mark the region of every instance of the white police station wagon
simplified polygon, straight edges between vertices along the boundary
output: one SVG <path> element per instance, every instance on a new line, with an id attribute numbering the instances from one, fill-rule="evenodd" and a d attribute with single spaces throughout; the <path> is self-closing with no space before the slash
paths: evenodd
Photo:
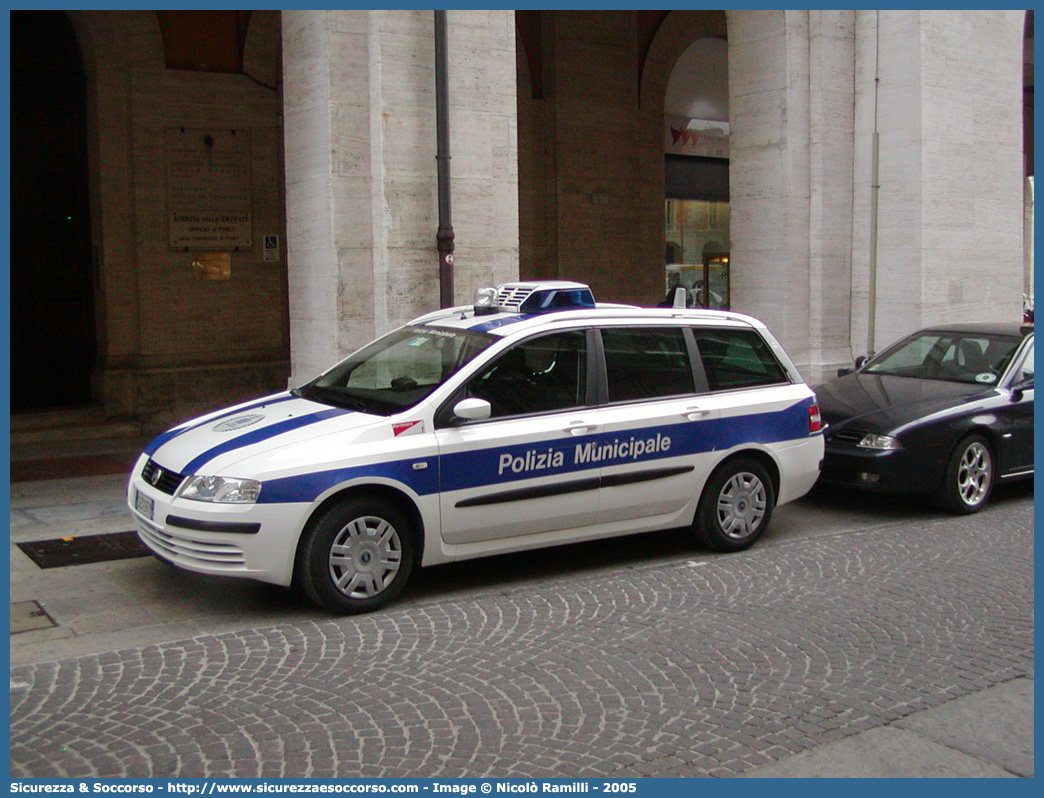
<path id="1" fill-rule="evenodd" d="M 141 539 L 158 557 L 189 571 L 252 578 L 286 586 L 296 581 L 316 603 L 335 613 L 360 613 L 383 607 L 400 593 L 415 567 L 643 531 L 691 526 L 697 540 L 715 550 L 738 551 L 754 543 L 768 527 L 774 506 L 805 495 L 818 477 L 824 446 L 818 407 L 787 355 L 759 321 L 732 312 L 597 305 L 589 288 L 576 282 L 512 283 L 476 292 L 476 305 L 440 310 L 383 336 L 300 388 L 214 413 L 178 426 L 153 440 L 135 465 L 127 496 Z"/>

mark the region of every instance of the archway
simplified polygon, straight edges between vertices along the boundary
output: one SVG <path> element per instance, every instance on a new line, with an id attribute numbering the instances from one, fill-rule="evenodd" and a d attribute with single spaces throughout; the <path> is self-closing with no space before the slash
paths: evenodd
<path id="1" fill-rule="evenodd" d="M 18 413 L 91 403 L 91 375 L 96 355 L 86 137 L 85 75 L 77 39 L 65 13 L 56 11 L 17 11 L 11 13 L 11 150 L 19 155 L 11 161 L 11 375 L 11 413 Z"/>
<path id="2" fill-rule="evenodd" d="M 723 224 L 730 197 L 729 155 L 729 116 L 728 38 L 726 13 L 719 11 L 669 11 L 652 38 L 642 65 L 640 99 L 642 134 L 643 206 L 648 209 L 648 237 L 660 244 L 645 268 L 656 268 L 660 299 L 664 299 L 672 276 L 680 277 L 678 264 L 702 272 L 705 247 L 709 256 L 728 257 L 731 231 Z M 696 237 L 689 222 L 698 218 L 702 228 L 709 219 L 710 206 L 694 207 L 691 202 L 714 203 L 716 234 Z M 708 281 L 704 279 L 702 289 L 690 295 L 691 301 L 709 304 Z M 689 288 L 696 279 L 695 271 L 682 281 Z M 730 297 L 719 294 L 724 300 L 717 305 L 729 305 Z"/>

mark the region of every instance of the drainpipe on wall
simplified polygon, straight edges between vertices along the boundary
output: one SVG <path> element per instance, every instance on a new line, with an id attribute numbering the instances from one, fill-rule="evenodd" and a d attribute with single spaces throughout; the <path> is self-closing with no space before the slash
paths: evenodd
<path id="1" fill-rule="evenodd" d="M 434 10 L 436 118 L 437 140 L 438 223 L 437 242 L 439 257 L 440 306 L 444 308 L 454 306 L 454 235 L 451 213 L 450 168 L 450 148 L 447 79 L 447 31 L 445 10 Z"/>
<path id="2" fill-rule="evenodd" d="M 1025 235 L 1024 248 L 1025 252 L 1024 277 L 1024 292 L 1026 296 L 1026 300 L 1032 303 L 1034 291 L 1034 175 L 1026 177 L 1025 202 L 1025 221 L 1024 225 Z"/>
<path id="3" fill-rule="evenodd" d="M 876 350 L 876 315 L 877 293 L 878 241 L 879 162 L 878 98 L 879 82 L 880 11 L 877 11 L 876 27 L 874 93 L 874 128 L 872 138 L 872 158 L 869 259 L 868 336 L 866 356 L 872 357 Z"/>
<path id="4" fill-rule="evenodd" d="M 869 259 L 869 284 L 868 333 L 867 356 L 872 357 L 876 350 L 876 315 L 877 293 L 878 239 L 878 210 L 879 180 L 879 133 L 875 129 L 872 140 L 872 162 Z"/>

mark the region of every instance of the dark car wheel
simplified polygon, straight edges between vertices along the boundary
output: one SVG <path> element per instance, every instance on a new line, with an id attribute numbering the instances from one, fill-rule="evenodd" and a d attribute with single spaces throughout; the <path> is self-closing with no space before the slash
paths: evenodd
<path id="1" fill-rule="evenodd" d="M 976 433 L 961 440 L 951 455 L 938 496 L 938 501 L 943 508 L 952 512 L 963 514 L 970 514 L 978 511 L 988 502 L 995 480 L 995 463 L 991 447 L 984 437 Z"/>
<path id="2" fill-rule="evenodd" d="M 320 606 L 336 614 L 357 614 L 373 611 L 385 606 L 399 595 L 408 580 L 414 564 L 414 531 L 405 514 L 392 504 L 378 498 L 352 497 L 327 509 L 308 530 L 298 556 L 298 580 L 305 593 Z"/>
<path id="3" fill-rule="evenodd" d="M 765 468 L 753 458 L 739 457 L 727 461 L 714 471 L 704 487 L 694 522 L 694 530 L 700 543 L 715 551 L 734 552 L 748 548 L 758 540 L 769 524 L 775 503 L 774 486 Z"/>

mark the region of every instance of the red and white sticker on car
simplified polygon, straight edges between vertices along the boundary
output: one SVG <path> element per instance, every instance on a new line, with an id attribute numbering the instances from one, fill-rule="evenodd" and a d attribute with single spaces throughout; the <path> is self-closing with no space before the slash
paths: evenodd
<path id="1" fill-rule="evenodd" d="M 393 433 L 396 438 L 404 435 L 421 434 L 425 431 L 423 420 L 416 420 L 397 423 L 393 424 Z"/>

